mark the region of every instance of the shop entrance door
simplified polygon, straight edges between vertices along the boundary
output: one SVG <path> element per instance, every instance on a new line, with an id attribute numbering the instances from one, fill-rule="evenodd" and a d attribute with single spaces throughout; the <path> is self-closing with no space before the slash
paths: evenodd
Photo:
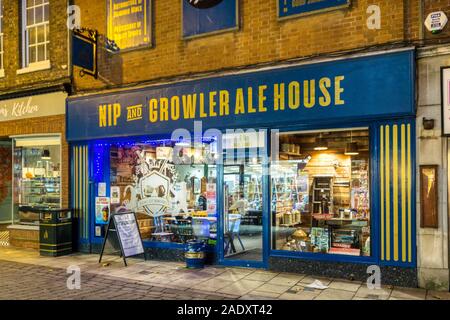
<path id="1" fill-rule="evenodd" d="M 221 256 L 221 263 L 227 265 L 250 267 L 266 267 L 265 250 L 266 218 L 266 192 L 264 192 L 267 184 L 263 174 L 263 165 L 261 160 L 257 158 L 246 158 L 238 160 L 233 164 L 223 165 L 222 182 L 220 185 L 222 197 L 221 223 L 222 227 Z"/>

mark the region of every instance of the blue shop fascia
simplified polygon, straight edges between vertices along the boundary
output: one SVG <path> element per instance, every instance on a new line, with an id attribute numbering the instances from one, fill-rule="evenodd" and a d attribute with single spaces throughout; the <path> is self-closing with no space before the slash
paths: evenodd
<path id="1" fill-rule="evenodd" d="M 182 260 L 185 243 L 193 239 L 208 243 L 208 263 L 227 266 L 252 267 L 317 275 L 367 280 L 367 267 L 375 265 L 381 268 L 383 283 L 417 286 L 415 184 L 415 51 L 411 47 L 297 64 L 285 64 L 257 70 L 251 70 L 100 93 L 69 98 L 67 105 L 67 138 L 71 144 L 72 189 L 71 197 L 78 221 L 80 251 L 96 252 L 100 251 L 108 219 L 114 212 L 131 211 L 136 213 L 148 259 Z"/>

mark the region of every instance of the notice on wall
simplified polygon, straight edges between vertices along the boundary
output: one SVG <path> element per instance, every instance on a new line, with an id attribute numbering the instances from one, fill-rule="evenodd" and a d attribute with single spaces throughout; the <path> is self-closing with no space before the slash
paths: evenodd
<path id="1" fill-rule="evenodd" d="M 294 16 L 304 15 L 341 8 L 350 6 L 350 0 L 278 0 L 279 18 L 286 18 Z"/>
<path id="2" fill-rule="evenodd" d="M 98 196 L 101 197 L 106 197 L 106 183 L 102 182 L 100 183 L 98 183 Z"/>
<path id="3" fill-rule="evenodd" d="M 111 200 L 111 204 L 120 204 L 120 187 L 118 186 L 112 186 L 110 189 Z"/>
<path id="4" fill-rule="evenodd" d="M 443 98 L 442 105 L 442 126 L 443 134 L 446 135 L 450 135 L 450 68 L 446 68 L 442 70 L 442 100 Z"/>
<path id="5" fill-rule="evenodd" d="M 212 33 L 235 29 L 238 27 L 238 1 L 236 0 L 217 1 L 205 0 L 183 0 L 183 36 L 186 38 Z"/>
<path id="6" fill-rule="evenodd" d="M 147 46 L 151 46 L 152 25 L 151 22 L 151 12 L 152 0 L 107 0 L 107 31 L 108 39 L 114 40 L 120 49 L 123 50 Z"/>
<path id="7" fill-rule="evenodd" d="M 110 198 L 108 197 L 96 197 L 95 200 L 95 216 L 96 224 L 106 224 L 109 222 L 110 212 Z"/>
<path id="8" fill-rule="evenodd" d="M 141 254 L 145 253 L 144 252 L 142 241 L 137 223 L 136 218 L 134 213 L 124 213 L 122 214 L 114 214 L 113 216 L 114 222 L 121 244 L 124 256 L 125 257 L 129 257 Z"/>

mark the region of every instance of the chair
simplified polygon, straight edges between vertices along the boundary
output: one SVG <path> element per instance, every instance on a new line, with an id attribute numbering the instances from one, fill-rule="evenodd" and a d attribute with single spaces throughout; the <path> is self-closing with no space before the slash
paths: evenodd
<path id="1" fill-rule="evenodd" d="M 227 231 L 225 235 L 225 243 L 226 241 L 224 252 L 226 255 L 231 248 L 230 253 L 237 253 L 234 243 L 235 236 L 238 240 L 244 252 L 245 248 L 239 234 L 240 226 L 242 218 L 240 214 L 228 214 L 228 222 L 226 226 L 228 226 Z"/>

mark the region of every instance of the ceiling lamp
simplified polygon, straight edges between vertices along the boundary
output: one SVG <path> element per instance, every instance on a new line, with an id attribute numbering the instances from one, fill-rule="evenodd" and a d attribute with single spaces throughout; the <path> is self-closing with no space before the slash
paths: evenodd
<path id="1" fill-rule="evenodd" d="M 322 135 L 320 135 L 320 137 L 316 139 L 316 146 L 314 148 L 315 151 L 323 151 L 328 150 L 328 145 L 327 141 L 323 138 L 322 139 Z"/>
<path id="2" fill-rule="evenodd" d="M 47 149 L 43 150 L 43 151 L 41 159 L 44 160 L 51 160 L 50 153 L 51 152 Z"/>
<path id="3" fill-rule="evenodd" d="M 350 156 L 359 155 L 358 146 L 357 142 L 353 142 L 352 139 L 352 131 L 351 133 L 351 142 L 347 143 L 345 151 L 345 155 Z"/>

